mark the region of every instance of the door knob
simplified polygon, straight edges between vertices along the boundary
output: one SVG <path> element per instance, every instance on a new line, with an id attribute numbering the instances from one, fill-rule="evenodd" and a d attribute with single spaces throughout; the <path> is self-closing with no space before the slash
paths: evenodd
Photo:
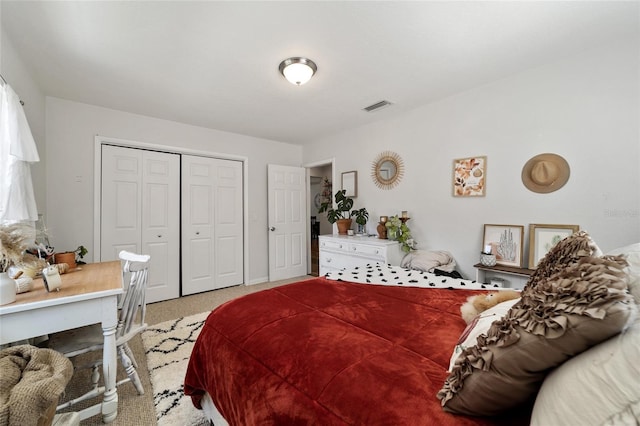
<path id="1" fill-rule="evenodd" d="M 201 233 L 198 231 L 197 230 L 196 235 L 199 235 Z"/>
<path id="2" fill-rule="evenodd" d="M 272 226 L 268 229 L 271 231 L 275 231 L 276 228 Z"/>

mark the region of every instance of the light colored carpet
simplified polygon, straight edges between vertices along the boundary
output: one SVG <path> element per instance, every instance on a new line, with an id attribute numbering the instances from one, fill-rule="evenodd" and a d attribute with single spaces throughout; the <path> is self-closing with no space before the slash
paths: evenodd
<path id="1" fill-rule="evenodd" d="M 247 286 L 243 285 L 198 294 L 148 305 L 146 320 L 150 326 L 173 319 L 210 311 L 216 307 L 228 301 L 247 294 L 302 280 L 316 278 L 311 276 L 304 276 L 291 279 Z M 144 349 L 141 337 L 136 335 L 129 343 L 138 364 L 138 372 L 146 393 L 139 396 L 131 382 L 118 387 L 118 415 L 112 426 L 152 426 L 157 424 L 151 383 Z M 74 398 L 86 391 L 90 382 L 88 370 L 80 370 L 75 373 L 68 386 L 61 402 Z M 81 421 L 81 426 L 98 425 L 103 425 L 100 415 Z M 76 411 L 85 407 L 100 402 L 100 397 L 82 403 L 67 411 Z M 127 376 L 119 364 L 117 380 L 121 380 Z M 74 359 L 74 364 L 87 362 L 82 357 L 92 356 L 88 354 Z M 186 423 L 178 423 L 182 426 L 191 426 Z"/>
<path id="2" fill-rule="evenodd" d="M 209 312 L 198 314 L 174 320 L 170 320 L 150 327 L 142 333 L 142 339 L 146 354 L 146 359 L 153 391 L 153 395 L 158 426 L 171 426 L 180 424 L 198 426 L 203 426 L 208 424 L 201 410 L 196 409 L 191 402 L 190 398 L 184 396 L 183 382 L 186 372 L 191 351 Z"/>

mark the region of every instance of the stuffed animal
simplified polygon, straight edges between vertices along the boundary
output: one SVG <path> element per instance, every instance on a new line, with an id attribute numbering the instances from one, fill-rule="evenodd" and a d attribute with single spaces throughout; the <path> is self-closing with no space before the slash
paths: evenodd
<path id="1" fill-rule="evenodd" d="M 505 290 L 485 294 L 468 297 L 467 301 L 460 307 L 461 315 L 464 320 L 468 324 L 480 313 L 504 301 L 515 299 L 520 297 L 520 293 L 513 290 Z"/>

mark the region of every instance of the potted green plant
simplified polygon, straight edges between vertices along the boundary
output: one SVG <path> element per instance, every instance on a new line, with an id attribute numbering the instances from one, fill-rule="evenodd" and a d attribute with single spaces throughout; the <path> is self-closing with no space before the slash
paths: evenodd
<path id="1" fill-rule="evenodd" d="M 356 218 L 355 219 L 355 220 L 358 225 L 358 234 L 362 234 L 365 233 L 365 226 L 368 220 L 369 216 L 368 211 L 364 207 L 360 209 L 355 209 L 351 212 L 351 216 Z"/>
<path id="2" fill-rule="evenodd" d="M 389 217 L 386 223 L 387 233 L 388 239 L 393 240 L 399 241 L 401 243 L 402 249 L 406 253 L 410 252 L 414 248 L 417 243 L 414 241 L 409 228 L 406 223 L 406 220 L 402 221 L 397 215 Z"/>
<path id="3" fill-rule="evenodd" d="M 55 263 L 67 263 L 70 269 L 75 269 L 77 266 L 77 264 L 85 264 L 85 262 L 81 259 L 89 252 L 82 244 L 75 249 L 76 250 L 56 253 L 54 254 Z"/>
<path id="4" fill-rule="evenodd" d="M 341 190 L 336 192 L 334 197 L 335 199 L 336 207 L 334 208 L 329 200 L 322 203 L 320 208 L 317 212 L 322 213 L 327 212 L 327 220 L 332 224 L 336 223 L 338 228 L 338 233 L 342 235 L 346 235 L 352 224 L 352 217 L 356 216 L 356 223 L 360 224 L 363 222 L 365 225 L 368 218 L 368 213 L 365 208 L 351 210 L 353 206 L 354 202 L 352 198 L 346 196 L 346 190 Z"/>

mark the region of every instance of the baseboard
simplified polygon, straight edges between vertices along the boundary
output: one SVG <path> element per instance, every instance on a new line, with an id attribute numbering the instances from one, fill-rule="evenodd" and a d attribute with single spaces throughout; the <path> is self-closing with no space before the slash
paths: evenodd
<path id="1" fill-rule="evenodd" d="M 267 275 L 267 277 L 263 277 L 251 280 L 250 282 L 245 285 L 254 285 L 258 284 L 267 283 L 269 280 Z"/>

